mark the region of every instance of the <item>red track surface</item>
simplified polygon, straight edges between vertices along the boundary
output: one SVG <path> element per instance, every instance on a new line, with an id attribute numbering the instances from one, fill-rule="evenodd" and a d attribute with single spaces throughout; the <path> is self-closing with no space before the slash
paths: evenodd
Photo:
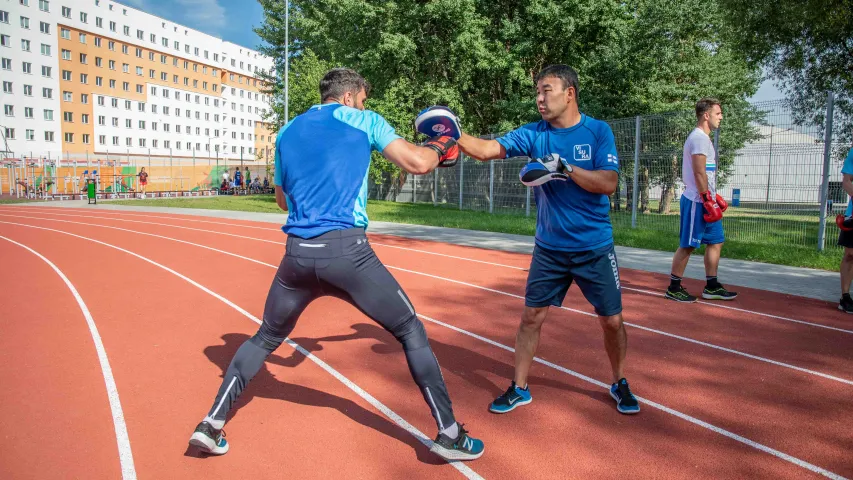
<path id="1" fill-rule="evenodd" d="M 724 304 L 749 313 L 702 304 L 682 305 L 634 289 L 660 293 L 667 277 L 628 269 L 621 270 L 629 345 L 626 374 L 636 395 L 670 410 L 643 401 L 640 415 L 620 416 L 605 389 L 583 378 L 610 383 L 609 367 L 596 317 L 569 310 L 551 310 L 537 356 L 576 374 L 536 363 L 530 381 L 535 402 L 503 416 L 487 412 L 488 403 L 505 389 L 512 375 L 513 354 L 470 334 L 512 347 L 520 313 L 529 256 L 370 234 L 376 252 L 406 290 L 422 317 L 449 389 L 457 418 L 487 444 L 483 458 L 465 464 L 484 478 L 610 478 L 628 475 L 640 478 L 808 478 L 823 474 L 853 477 L 853 440 L 848 421 L 853 379 L 853 322 L 828 303 L 741 287 L 739 300 Z M 79 291 L 99 329 L 120 396 L 138 478 L 333 478 L 427 478 L 463 476 L 398 424 L 305 356 L 284 344 L 251 383 L 226 428 L 232 451 L 221 457 L 200 458 L 186 443 L 193 428 L 209 409 L 225 368 L 238 347 L 258 326 L 239 311 L 174 274 L 130 254 L 87 240 L 52 231 L 0 222 L 0 235 L 33 248 L 55 264 Z M 0 238 L 3 302 L 0 342 L 4 448 L 0 450 L 0 478 L 106 478 L 121 477 L 116 436 L 98 360 L 84 317 L 67 287 L 41 258 Z M 182 274 L 260 318 L 274 268 L 201 247 L 205 246 L 277 267 L 284 250 L 284 235 L 273 224 L 162 214 L 10 206 L 0 208 L 0 221 L 60 230 L 126 249 Z M 343 301 L 325 297 L 308 307 L 291 338 L 432 439 L 436 427 L 410 376 L 401 348 L 389 334 Z M 581 312 L 593 312 L 576 287 L 563 305 Z M 766 315 L 814 323 L 810 326 Z M 429 321 L 441 321 L 469 334 Z M 701 283 L 686 281 L 693 292 Z"/>

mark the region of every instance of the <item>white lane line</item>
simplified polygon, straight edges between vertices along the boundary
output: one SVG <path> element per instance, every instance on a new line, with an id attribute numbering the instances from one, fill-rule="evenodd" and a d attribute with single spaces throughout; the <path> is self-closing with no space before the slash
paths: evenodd
<path id="1" fill-rule="evenodd" d="M 280 228 L 272 228 L 230 223 L 219 221 L 202 220 L 193 218 L 181 218 L 187 214 L 154 215 L 122 210 L 102 210 L 104 209 L 91 210 L 72 208 L 42 207 L 29 207 L 11 204 L 7 206 L 0 206 L 0 209 L 13 209 L 33 211 L 45 214 L 49 212 L 65 211 L 75 213 L 96 213 L 113 214 L 119 216 L 124 215 L 134 217 L 147 218 L 151 218 L 163 220 L 168 219 L 183 222 L 191 222 L 206 223 L 224 226 L 228 226 L 278 232 L 283 233 Z M 115 219 L 115 217 L 104 215 L 92 218 Z M 258 222 L 253 220 L 245 220 L 251 222 Z"/>
<path id="2" fill-rule="evenodd" d="M 837 331 L 849 334 L 853 334 L 853 330 L 844 329 L 830 326 L 786 317 L 745 309 L 700 300 L 695 303 L 697 303 L 717 308 L 727 309 L 766 317 L 821 328 Z M 484 264 L 523 271 L 528 270 L 526 268 L 474 259 L 470 258 L 417 249 L 374 242 L 370 244 L 386 247 L 455 259 Z M 623 286 L 623 289 L 658 297 L 665 298 L 663 294 L 658 292 Z"/>
<path id="3" fill-rule="evenodd" d="M 811 471 L 833 479 L 844 479 L 844 477 L 800 459 L 726 430 L 650 400 L 637 396 L 637 399 L 645 404 L 704 428 L 754 448 Z M 490 339 L 434 319 L 418 313 L 419 317 L 431 322 L 445 327 L 460 333 L 482 341 L 507 351 L 514 352 L 513 348 Z M 534 361 L 561 372 L 575 377 L 595 385 L 609 390 L 608 384 L 534 356 Z"/>
<path id="4" fill-rule="evenodd" d="M 804 325 L 836 331 L 853 335 L 853 330 L 845 329 L 767 313 L 698 300 L 697 303 L 715 308 L 726 309 Z M 523 271 L 527 268 L 452 255 L 425 250 L 386 244 L 379 242 L 370 242 L 374 245 L 432 255 L 512 269 Z M 623 286 L 623 289 L 666 299 L 662 293 L 641 289 Z M 246 227 L 243 225 L 192 219 L 180 219 L 183 221 L 207 223 L 237 227 Z M 175 219 L 175 217 L 138 214 L 131 212 L 116 213 L 160 219 Z M 262 227 L 247 227 L 261 230 L 278 231 L 282 230 Z M 102 216 L 92 216 L 88 218 L 111 219 L 117 218 Z M 7 207 L 6 208 L 31 209 L 34 207 Z M 223 233 L 215 232 L 207 231 L 213 233 Z"/>
<path id="5" fill-rule="evenodd" d="M 407 431 L 428 448 L 432 446 L 433 441 L 395 412 L 325 362 L 290 339 L 286 337 L 285 342 L 315 363 L 392 420 L 398 425 Z M 20 226 L 55 232 L 86 240 L 109 247 L 136 257 L 171 273 L 223 302 L 260 326 L 261 320 L 232 302 L 204 286 L 172 269 L 136 253 L 111 244 L 87 237 L 56 229 L 12 222 L 0 221 L 0 223 Z M 482 477 L 469 467 L 460 461 L 447 461 L 468 479 L 482 479 Z"/>
<path id="6" fill-rule="evenodd" d="M 812 370 L 754 355 L 686 337 L 681 336 L 624 321 L 624 325 L 636 328 L 658 334 L 711 348 L 782 367 L 817 376 L 849 385 L 853 385 L 853 381 Z M 524 300 L 522 296 L 465 282 L 407 269 L 386 265 L 387 268 L 446 281 L 462 285 Z M 596 314 L 561 306 L 556 308 L 573 312 L 592 317 L 597 317 Z"/>
<path id="7" fill-rule="evenodd" d="M 833 479 L 846 480 L 846 478 L 805 461 L 739 435 L 658 403 L 649 400 L 639 396 L 638 399 L 655 408 L 699 426 L 774 456 L 785 461 Z M 419 317 L 434 323 L 508 351 L 514 352 L 514 349 L 487 338 L 449 324 L 418 314 Z M 257 323 L 260 323 L 258 319 L 227 300 L 201 286 L 172 270 L 148 259 L 109 244 L 104 244 L 136 256 L 167 270 L 192 283 L 230 305 Z M 603 388 L 610 388 L 607 384 L 561 366 L 536 357 L 534 360 L 553 369 L 563 372 Z M 196 244 L 194 245 L 235 257 L 259 263 L 259 261 L 228 252 Z M 15 224 L 59 232 L 74 236 L 78 235 L 42 227 L 19 224 Z M 296 348 L 306 356 L 314 357 L 311 353 L 306 351 L 297 345 Z M 86 238 L 99 244 L 104 242 Z M 295 345 L 289 338 L 285 340 L 290 344 Z M 418 439 L 427 445 L 423 438 Z M 274 265 L 266 264 L 275 269 Z M 0 223 L 12 223 L 1 221 Z M 403 422 L 406 420 L 399 419 Z"/>
<path id="8" fill-rule="evenodd" d="M 94 343 L 105 383 L 114 426 L 122 474 L 122 479 L 133 480 L 137 479 L 129 437 L 119 396 L 109 361 L 100 335 L 94 320 L 87 306 L 77 290 L 67 277 L 55 264 L 38 252 L 28 246 L 0 235 L 0 238 L 23 248 L 34 254 L 50 266 L 59 276 L 71 292 L 84 316 Z"/>
<path id="9" fill-rule="evenodd" d="M 853 380 L 847 379 L 816 371 L 717 345 L 628 322 L 623 320 L 624 325 L 683 341 L 703 346 L 759 361 L 849 385 L 853 385 Z M 277 266 L 204 245 L 174 238 L 111 226 L 39 217 L 23 217 L 39 220 L 43 220 L 106 228 L 129 232 L 178 242 L 210 250 L 219 253 L 236 257 L 273 268 L 277 268 Z M 387 268 L 441 280 L 523 300 L 523 296 L 470 283 L 390 265 L 386 265 Z M 567 307 L 561 306 L 556 308 L 591 317 L 598 317 L 595 314 Z M 21 217 L 21 216 L 0 214 L 0 217 Z"/>
<path id="10" fill-rule="evenodd" d="M 48 215 L 66 217 L 74 217 L 95 219 L 120 222 L 137 223 L 153 226 L 162 226 L 200 232 L 211 233 L 250 240 L 258 241 L 273 244 L 283 245 L 286 243 L 277 241 L 239 235 L 218 231 L 201 229 L 168 224 L 155 224 L 151 222 L 138 220 L 133 220 L 86 215 L 71 214 L 53 213 L 43 212 L 42 215 Z M 31 218 L 37 217 L 19 215 L 16 217 Z"/>

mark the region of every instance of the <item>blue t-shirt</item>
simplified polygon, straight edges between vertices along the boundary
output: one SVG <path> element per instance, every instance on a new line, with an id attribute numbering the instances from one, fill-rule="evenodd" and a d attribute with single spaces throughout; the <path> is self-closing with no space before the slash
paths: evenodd
<path id="1" fill-rule="evenodd" d="M 610 203 L 607 195 L 587 192 L 570 179 L 566 181 L 551 181 L 533 188 L 537 209 L 536 243 L 550 249 L 572 252 L 591 250 L 603 247 L 613 243 L 612 228 L 609 216 Z M 613 133 L 608 124 L 582 114 L 580 123 L 572 127 L 563 129 L 555 128 L 544 120 L 525 125 L 497 139 L 507 150 L 507 157 L 526 156 L 532 158 L 539 158 L 552 153 L 558 154 L 570 163 L 586 170 L 619 170 L 618 160 Z"/>
<path id="2" fill-rule="evenodd" d="M 844 162 L 841 172 L 843 174 L 853 175 L 853 149 L 851 149 L 848 154 Z M 849 198 L 845 216 L 849 216 L 853 215 L 853 198 Z"/>
<path id="3" fill-rule="evenodd" d="M 382 152 L 389 143 L 400 137 L 382 116 L 372 111 L 360 110 L 335 103 L 313 106 L 286 124 L 279 132 L 276 139 L 274 184 L 283 188 L 289 213 L 286 224 L 281 228 L 285 233 L 304 238 L 312 238 L 330 231 L 358 227 L 367 227 L 368 219 L 366 211 L 368 175 L 372 149 Z"/>

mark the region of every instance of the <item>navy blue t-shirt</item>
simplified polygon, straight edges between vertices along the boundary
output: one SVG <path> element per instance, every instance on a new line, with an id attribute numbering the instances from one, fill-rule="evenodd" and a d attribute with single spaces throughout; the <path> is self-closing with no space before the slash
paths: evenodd
<path id="1" fill-rule="evenodd" d="M 551 181 L 539 186 L 533 187 L 537 209 L 536 243 L 543 247 L 556 250 L 573 252 L 597 249 L 613 243 L 612 228 L 609 216 L 610 203 L 607 195 L 588 192 L 569 179 L 568 181 Z M 614 134 L 608 124 L 582 114 L 580 122 L 575 126 L 563 129 L 555 128 L 544 120 L 525 125 L 496 139 L 507 150 L 507 157 L 526 156 L 532 158 L 541 158 L 552 153 L 558 154 L 570 163 L 586 170 L 619 170 Z"/>

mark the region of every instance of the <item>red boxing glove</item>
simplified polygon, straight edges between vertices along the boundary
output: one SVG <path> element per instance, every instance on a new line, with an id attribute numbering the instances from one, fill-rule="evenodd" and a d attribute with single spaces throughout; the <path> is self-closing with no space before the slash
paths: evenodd
<path id="1" fill-rule="evenodd" d="M 722 212 L 726 211 L 728 207 L 728 203 L 726 201 L 721 195 L 717 194 L 716 195 L 716 202 L 720 208 Z"/>
<path id="2" fill-rule="evenodd" d="M 701 197 L 703 202 L 703 206 L 706 213 L 702 216 L 707 223 L 712 223 L 721 220 L 723 215 L 722 211 L 713 197 L 712 199 L 710 192 L 702 192 Z"/>
<path id="3" fill-rule="evenodd" d="M 459 157 L 459 149 L 455 139 L 450 136 L 439 136 L 433 138 L 421 145 L 432 149 L 439 155 L 439 162 L 438 167 L 452 167 L 456 165 Z"/>
<path id="4" fill-rule="evenodd" d="M 849 231 L 853 230 L 853 217 L 846 217 L 842 214 L 838 214 L 836 217 L 836 223 L 840 230 L 845 231 Z"/>

